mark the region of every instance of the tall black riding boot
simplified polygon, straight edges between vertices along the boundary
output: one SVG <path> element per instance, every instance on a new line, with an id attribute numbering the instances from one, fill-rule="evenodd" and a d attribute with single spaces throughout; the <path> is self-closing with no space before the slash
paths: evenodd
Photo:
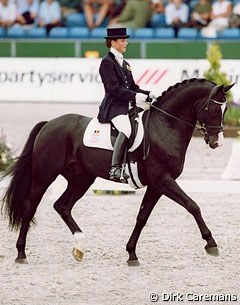
<path id="1" fill-rule="evenodd" d="M 124 133 L 122 132 L 120 132 L 118 136 L 114 145 L 114 149 L 112 157 L 112 166 L 109 174 L 110 176 L 110 180 L 118 182 L 124 182 L 126 183 L 129 177 L 124 171 L 122 174 L 122 161 L 123 157 L 126 147 L 128 140 L 128 139 Z"/>

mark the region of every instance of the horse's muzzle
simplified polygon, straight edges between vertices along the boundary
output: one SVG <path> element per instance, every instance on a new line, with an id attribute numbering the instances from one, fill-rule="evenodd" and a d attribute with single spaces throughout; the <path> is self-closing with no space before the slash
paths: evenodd
<path id="1" fill-rule="evenodd" d="M 211 147 L 209 148 L 215 149 L 219 147 L 223 146 L 223 132 L 221 132 L 217 135 L 214 135 L 208 136 L 207 142 L 205 138 L 206 143 Z"/>

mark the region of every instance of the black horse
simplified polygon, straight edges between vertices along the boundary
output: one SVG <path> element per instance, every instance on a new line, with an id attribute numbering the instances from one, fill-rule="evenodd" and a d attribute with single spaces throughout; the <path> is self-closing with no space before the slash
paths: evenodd
<path id="1" fill-rule="evenodd" d="M 205 141 L 213 149 L 219 146 L 219 135 L 223 130 L 223 120 L 226 107 L 226 93 L 233 85 L 218 85 L 205 79 L 189 79 L 170 87 L 144 112 L 143 117 L 148 141 L 143 141 L 139 147 L 131 154 L 131 158 L 138 164 L 139 176 L 142 183 L 147 186 L 145 194 L 141 204 L 134 229 L 126 247 L 129 254 L 129 265 L 138 264 L 138 259 L 136 253 L 136 246 L 141 232 L 146 223 L 151 212 L 162 195 L 166 196 L 182 206 L 193 215 L 200 230 L 202 237 L 207 243 L 205 247 L 206 251 L 211 254 L 217 254 L 217 245 L 204 221 L 199 207 L 178 185 L 175 180 L 179 177 L 183 169 L 186 151 L 197 122 L 203 132 Z M 3 207 L 9 218 L 10 228 L 21 229 L 16 246 L 18 251 L 17 262 L 26 262 L 25 250 L 27 233 L 37 208 L 44 194 L 51 183 L 60 175 L 64 176 L 68 183 L 66 190 L 54 204 L 55 209 L 66 223 L 75 238 L 75 242 L 73 254 L 78 261 L 82 260 L 82 254 L 83 233 L 71 215 L 71 211 L 74 205 L 87 191 L 97 177 L 108 179 L 112 152 L 108 150 L 91 148 L 83 145 L 83 138 L 84 132 L 91 118 L 75 114 L 67 114 L 52 120 L 38 123 L 32 130 L 22 152 L 10 173 L 12 175 L 10 183 L 3 198 Z M 149 149 L 147 157 L 144 153 L 144 144 L 149 143 Z"/>

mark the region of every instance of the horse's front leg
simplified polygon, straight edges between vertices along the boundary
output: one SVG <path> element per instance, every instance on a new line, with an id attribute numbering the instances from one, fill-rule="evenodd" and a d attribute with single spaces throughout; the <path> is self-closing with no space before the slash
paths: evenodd
<path id="1" fill-rule="evenodd" d="M 139 265 L 138 259 L 136 253 L 136 246 L 140 235 L 143 228 L 146 224 L 149 217 L 155 205 L 158 201 L 162 194 L 158 192 L 154 191 L 148 187 L 145 194 L 142 202 L 140 208 L 137 218 L 136 224 L 133 231 L 131 236 L 127 244 L 126 249 L 129 254 L 129 258 L 128 263 L 129 266 L 135 266 Z"/>
<path id="2" fill-rule="evenodd" d="M 162 189 L 164 195 L 178 203 L 185 208 L 188 212 L 192 214 L 196 221 L 201 233 L 203 239 L 207 240 L 207 245 L 205 246 L 206 252 L 212 255 L 219 255 L 217 245 L 214 239 L 201 214 L 201 211 L 199 207 L 179 186 L 174 179 L 169 176 L 165 180 L 165 182 L 161 189 Z"/>

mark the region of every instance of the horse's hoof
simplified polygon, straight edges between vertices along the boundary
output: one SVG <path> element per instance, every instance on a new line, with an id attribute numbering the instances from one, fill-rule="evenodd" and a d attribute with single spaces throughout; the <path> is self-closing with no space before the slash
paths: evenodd
<path id="1" fill-rule="evenodd" d="M 128 260 L 127 262 L 128 266 L 132 267 L 137 266 L 141 265 L 140 264 L 138 260 Z"/>
<path id="2" fill-rule="evenodd" d="M 85 253 L 75 248 L 74 247 L 72 253 L 74 257 L 78 262 L 82 262 L 84 254 Z"/>
<path id="3" fill-rule="evenodd" d="M 219 256 L 219 252 L 218 247 L 209 247 L 207 244 L 205 247 L 206 252 L 210 255 L 215 256 Z"/>
<path id="4" fill-rule="evenodd" d="M 16 258 L 15 261 L 15 263 L 22 264 L 28 264 L 28 262 L 26 258 Z"/>

